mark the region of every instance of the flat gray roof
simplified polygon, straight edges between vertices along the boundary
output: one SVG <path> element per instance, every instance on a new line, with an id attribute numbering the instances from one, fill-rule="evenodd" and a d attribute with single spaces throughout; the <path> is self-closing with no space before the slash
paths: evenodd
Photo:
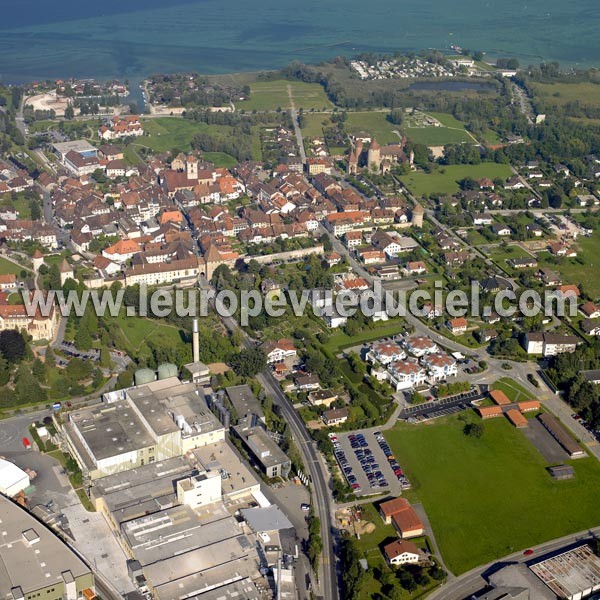
<path id="1" fill-rule="evenodd" d="M 272 505 L 267 507 L 258 507 L 245 509 L 241 509 L 240 513 L 247 522 L 251 529 L 256 533 L 283 530 L 294 528 L 289 520 L 277 505 Z"/>
<path id="2" fill-rule="evenodd" d="M 264 413 L 259 401 L 254 395 L 249 385 L 245 384 L 244 385 L 232 386 L 225 390 L 228 397 L 233 407 L 238 419 L 242 419 L 249 414 L 254 414 L 259 417 L 263 417 Z"/>
<path id="3" fill-rule="evenodd" d="M 273 466 L 290 462 L 289 458 L 278 445 L 267 433 L 262 427 L 258 426 L 246 430 L 235 428 L 246 440 L 246 442 L 251 449 L 256 459 L 260 461 L 266 468 Z"/>
<path id="4" fill-rule="evenodd" d="M 65 156 L 69 151 L 82 152 L 86 152 L 98 150 L 91 144 L 85 140 L 75 140 L 71 141 L 54 143 L 51 145 L 59 152 Z"/>
<path id="5" fill-rule="evenodd" d="M 236 537 L 218 541 L 210 545 L 192 550 L 143 567 L 143 572 L 154 588 L 171 582 L 178 583 L 183 578 L 191 576 L 191 580 L 197 579 L 196 574 L 200 574 L 220 566 L 225 567 L 217 573 L 206 573 L 210 577 L 212 585 L 216 585 L 231 579 L 238 573 L 239 578 L 258 575 L 259 563 L 255 544 L 246 536 L 242 534 Z M 180 597 L 181 592 L 171 597 L 163 596 L 169 600 Z"/>
<path id="6" fill-rule="evenodd" d="M 259 600 L 261 595 L 254 583 L 249 579 L 244 579 L 228 584 L 189 598 L 187 600 Z"/>
<path id="7" fill-rule="evenodd" d="M 185 505 L 180 505 L 149 515 L 132 520 L 122 525 L 122 532 L 134 554 L 142 565 L 152 564 L 195 549 L 212 545 L 220 541 L 241 535 L 242 531 L 236 520 L 230 515 L 220 501 L 197 510 Z"/>
<path id="8" fill-rule="evenodd" d="M 0 494 L 0 598 L 12 598 L 11 589 L 19 586 L 25 595 L 53 584 L 60 584 L 71 577 L 76 578 L 91 573 L 90 569 L 52 532 L 39 522 L 27 511 Z"/>
<path id="9" fill-rule="evenodd" d="M 144 448 L 154 445 L 154 440 L 138 416 L 126 400 L 121 400 L 116 402 L 92 408 L 78 410 L 69 414 L 72 425 L 77 428 L 95 459 L 98 460 Z"/>

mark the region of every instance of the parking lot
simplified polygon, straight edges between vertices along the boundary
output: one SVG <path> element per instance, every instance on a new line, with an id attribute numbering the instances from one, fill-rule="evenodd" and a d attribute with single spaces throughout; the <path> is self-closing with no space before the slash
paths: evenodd
<path id="1" fill-rule="evenodd" d="M 486 396 L 473 387 L 471 390 L 455 395 L 443 399 L 406 407 L 401 413 L 400 418 L 406 419 L 410 417 L 427 416 L 441 416 L 457 411 L 448 411 L 454 407 L 459 407 L 458 410 L 468 407 L 473 401 L 481 399 Z"/>
<path id="2" fill-rule="evenodd" d="M 334 447 L 339 464 L 354 492 L 358 496 L 365 496 L 384 492 L 399 495 L 401 491 L 401 486 L 384 453 L 372 432 L 346 432 L 333 435 Z"/>

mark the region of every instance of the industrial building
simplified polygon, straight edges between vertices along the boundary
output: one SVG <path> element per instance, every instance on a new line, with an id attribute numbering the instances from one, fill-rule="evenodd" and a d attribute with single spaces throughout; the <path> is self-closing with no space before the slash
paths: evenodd
<path id="1" fill-rule="evenodd" d="M 12 462 L 0 458 L 0 493 L 10 497 L 14 497 L 30 485 L 30 478 L 28 474 Z"/>
<path id="2" fill-rule="evenodd" d="M 194 383 L 183 384 L 167 370 L 156 381 L 144 372 L 136 372 L 137 386 L 103 395 L 104 404 L 100 406 L 71 412 L 64 427 L 68 449 L 80 464 L 83 473 L 93 480 L 102 477 L 182 455 L 188 451 L 224 439 L 226 430 L 208 408 L 201 392 Z"/>
<path id="3" fill-rule="evenodd" d="M 287 477 L 291 469 L 291 461 L 270 435 L 261 426 L 250 427 L 236 426 L 231 429 L 239 438 L 243 442 L 244 446 L 256 463 L 268 478 L 283 477 Z"/>
<path id="4" fill-rule="evenodd" d="M 566 600 L 580 600 L 589 596 L 593 593 L 600 590 L 600 557 L 594 554 L 590 546 L 586 544 L 556 555 L 531 565 L 530 569 L 558 598 Z"/>
<path id="5" fill-rule="evenodd" d="M 538 416 L 539 420 L 546 429 L 572 458 L 577 458 L 584 457 L 585 453 L 579 445 L 564 429 L 558 420 L 552 415 L 548 413 L 543 413 Z"/>
<path id="6" fill-rule="evenodd" d="M 2 535 L 0 539 L 0 598 L 10 600 L 77 600 L 94 597 L 95 587 L 94 576 L 90 568 L 59 539 L 56 535 L 33 517 L 29 512 L 6 497 L 0 496 L 0 523 L 2 523 Z"/>

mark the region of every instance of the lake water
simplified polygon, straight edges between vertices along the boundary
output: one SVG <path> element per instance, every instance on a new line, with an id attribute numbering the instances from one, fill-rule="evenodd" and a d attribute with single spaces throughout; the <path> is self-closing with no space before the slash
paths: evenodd
<path id="1" fill-rule="evenodd" d="M 7 82 L 75 76 L 130 78 L 135 81 L 152 72 L 192 70 L 207 73 L 245 71 L 280 67 L 295 59 L 314 62 L 340 54 L 351 55 L 359 51 L 412 50 L 431 47 L 446 48 L 453 44 L 484 50 L 493 55 L 517 55 L 525 64 L 543 59 L 587 66 L 600 63 L 600 13 L 597 0 L 444 0 L 305 0 L 301 2 L 288 0 L 160 0 L 104 0 L 98 3 L 75 0 L 0 0 L 0 77 Z"/>

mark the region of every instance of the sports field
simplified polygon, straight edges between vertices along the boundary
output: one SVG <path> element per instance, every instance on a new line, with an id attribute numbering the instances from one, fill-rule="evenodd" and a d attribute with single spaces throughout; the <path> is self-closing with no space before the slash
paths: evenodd
<path id="1" fill-rule="evenodd" d="M 575 479 L 567 481 L 554 481 L 546 470 L 547 464 L 528 439 L 505 419 L 486 420 L 484 435 L 479 439 L 466 436 L 459 416 L 453 416 L 425 425 L 413 426 L 402 423 L 384 434 L 396 457 L 414 485 L 410 500 L 423 502 L 446 564 L 456 574 L 528 547 L 600 524 L 600 505 L 597 501 L 597 490 L 600 485 L 600 465 L 595 458 L 586 458 L 568 462 L 577 470 Z"/>

